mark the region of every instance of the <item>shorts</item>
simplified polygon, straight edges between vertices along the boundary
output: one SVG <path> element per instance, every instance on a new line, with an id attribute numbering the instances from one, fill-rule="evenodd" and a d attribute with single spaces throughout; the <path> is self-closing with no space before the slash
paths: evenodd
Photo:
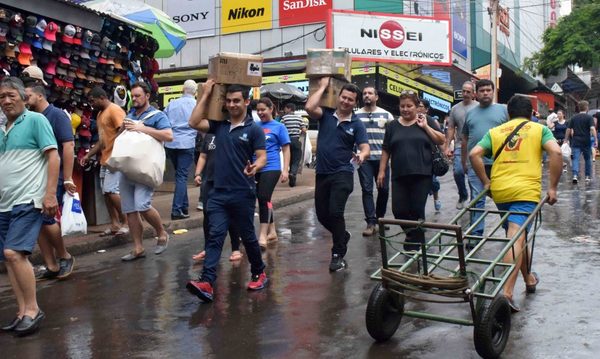
<path id="1" fill-rule="evenodd" d="M 122 176 L 121 172 L 111 172 L 107 167 L 105 170 L 104 178 L 102 181 L 102 190 L 103 194 L 120 194 L 120 181 L 123 176 Z"/>
<path id="2" fill-rule="evenodd" d="M 59 211 L 55 217 L 49 217 L 46 215 L 42 214 L 42 224 L 45 225 L 52 225 L 56 223 L 57 223 L 57 217 L 62 209 L 63 203 L 63 199 L 65 192 L 65 190 L 64 185 L 62 180 L 59 180 L 58 186 L 57 187 L 56 196 L 59 208 Z"/>
<path id="3" fill-rule="evenodd" d="M 538 203 L 530 201 L 513 201 L 515 202 L 499 203 L 496 204 L 497 208 L 502 211 L 521 212 L 525 212 L 531 214 L 536 207 Z M 508 223 L 515 223 L 521 227 L 525 222 L 529 216 L 524 214 L 509 214 L 508 218 L 503 224 L 503 228 L 506 229 L 508 228 Z M 527 231 L 529 231 L 532 224 L 531 222 L 527 227 Z"/>
<path id="4" fill-rule="evenodd" d="M 152 208 L 151 203 L 154 189 L 145 185 L 131 181 L 127 177 L 122 174 L 120 181 L 120 192 L 122 213 L 126 214 L 136 212 L 144 212 Z"/>
<path id="5" fill-rule="evenodd" d="M 27 255 L 31 254 L 37 242 L 42 223 L 42 219 L 41 210 L 34 207 L 33 203 L 28 204 L 22 204 L 14 206 L 11 211 L 5 212 L 0 212 L 0 261 L 5 261 L 4 250 L 8 249 L 23 253 Z"/>

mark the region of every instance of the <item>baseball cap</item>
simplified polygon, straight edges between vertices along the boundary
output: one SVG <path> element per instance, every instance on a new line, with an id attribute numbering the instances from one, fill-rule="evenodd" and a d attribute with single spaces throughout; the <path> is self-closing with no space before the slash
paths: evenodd
<path id="1" fill-rule="evenodd" d="M 0 9 L 0 22 L 8 23 L 10 20 L 11 16 L 11 12 L 5 9 Z"/>
<path id="2" fill-rule="evenodd" d="M 36 39 L 35 37 L 32 43 L 32 46 L 38 49 L 43 49 L 42 40 L 40 38 L 36 37 Z"/>
<path id="3" fill-rule="evenodd" d="M 5 49 L 5 56 L 8 57 L 12 58 L 16 58 L 16 55 L 15 50 L 16 46 L 14 45 L 11 46 L 10 43 Z"/>
<path id="4" fill-rule="evenodd" d="M 54 75 L 56 75 L 56 67 L 57 63 L 54 61 L 50 61 L 45 70 L 47 74 L 48 73 Z"/>
<path id="5" fill-rule="evenodd" d="M 59 56 L 59 59 L 58 57 L 59 62 L 65 65 L 70 65 L 70 63 L 69 59 L 63 56 Z"/>
<path id="6" fill-rule="evenodd" d="M 73 39 L 73 44 L 78 45 L 82 45 L 82 37 L 83 31 L 81 27 L 77 26 L 75 27 L 76 31 L 75 36 Z"/>
<path id="7" fill-rule="evenodd" d="M 44 39 L 42 45 L 43 49 L 49 51 L 53 51 L 53 46 L 51 41 Z"/>
<path id="8" fill-rule="evenodd" d="M 23 42 L 19 44 L 19 52 L 22 54 L 32 55 L 31 46 L 30 44 Z"/>
<path id="9" fill-rule="evenodd" d="M 0 42 L 5 42 L 7 41 L 6 37 L 9 31 L 9 26 L 6 24 L 2 22 L 0 22 Z"/>
<path id="10" fill-rule="evenodd" d="M 31 78 L 42 81 L 43 84 L 47 86 L 48 85 L 44 79 L 44 75 L 42 70 L 37 66 L 29 66 L 22 71 L 23 74 L 28 76 Z"/>
<path id="11" fill-rule="evenodd" d="M 27 65 L 27 66 L 31 65 L 32 54 L 23 53 L 19 53 L 19 54 L 17 57 L 18 62 L 22 65 Z"/>
<path id="12" fill-rule="evenodd" d="M 32 15 L 30 15 L 25 18 L 25 23 L 26 31 L 31 33 L 35 32 L 35 28 L 37 24 L 38 21 L 36 17 Z"/>
<path id="13" fill-rule="evenodd" d="M 63 42 L 69 44 L 73 44 L 73 40 L 76 33 L 76 30 L 74 26 L 69 24 L 64 27 L 62 39 Z"/>
<path id="14" fill-rule="evenodd" d="M 48 40 L 54 42 L 56 41 L 56 33 L 58 30 L 58 26 L 55 22 L 51 22 L 47 24 L 47 25 L 44 32 L 44 37 Z"/>
<path id="15" fill-rule="evenodd" d="M 35 32 L 38 36 L 43 38 L 44 36 L 44 32 L 47 26 L 47 23 L 45 19 L 41 19 L 36 25 L 35 30 Z"/>
<path id="16" fill-rule="evenodd" d="M 87 49 L 83 49 L 79 52 L 79 56 L 83 59 L 88 59 L 89 61 L 90 57 L 89 53 Z"/>

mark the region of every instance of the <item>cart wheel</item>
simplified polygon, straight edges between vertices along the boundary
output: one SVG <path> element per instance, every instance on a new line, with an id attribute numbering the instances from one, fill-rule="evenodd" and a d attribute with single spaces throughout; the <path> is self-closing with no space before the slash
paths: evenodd
<path id="1" fill-rule="evenodd" d="M 394 293 L 383 287 L 381 282 L 376 285 L 370 296 L 366 311 L 366 324 L 368 332 L 376 341 L 380 342 L 388 340 L 396 331 L 400 323 L 404 309 L 404 298 Z"/>
<path id="2" fill-rule="evenodd" d="M 474 330 L 474 342 L 477 353 L 484 358 L 498 358 L 505 348 L 509 336 L 511 324 L 511 313 L 508 301 L 504 296 L 499 295 L 490 302 L 484 304 L 478 314 Z"/>

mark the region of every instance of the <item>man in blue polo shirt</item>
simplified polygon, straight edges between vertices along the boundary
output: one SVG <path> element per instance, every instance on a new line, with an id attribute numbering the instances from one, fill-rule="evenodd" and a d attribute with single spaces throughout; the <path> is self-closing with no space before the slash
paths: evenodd
<path id="1" fill-rule="evenodd" d="M 41 84 L 35 83 L 29 83 L 25 90 L 28 108 L 32 111 L 43 114 L 48 120 L 51 126 L 58 145 L 58 152 L 61 163 L 58 181 L 57 194 L 57 200 L 61 208 L 65 189 L 71 194 L 76 193 L 76 187 L 72 179 L 74 160 L 74 138 L 70 118 L 65 112 L 55 107 L 47 101 L 45 88 Z M 72 273 L 75 261 L 74 257 L 66 250 L 60 227 L 55 218 L 44 216 L 43 223 L 38 242 L 46 267 L 36 274 L 36 280 L 57 279 L 65 279 Z"/>
<path id="2" fill-rule="evenodd" d="M 331 272 L 338 271 L 346 268 L 347 264 L 344 258 L 347 251 L 347 244 L 351 236 L 346 230 L 344 215 L 345 206 L 349 196 L 353 190 L 353 175 L 354 167 L 358 167 L 369 157 L 370 151 L 365 126 L 359 118 L 353 112 L 361 93 L 357 86 L 348 83 L 342 87 L 338 99 L 338 104 L 336 109 L 323 108 L 319 106 L 320 100 L 330 81 L 330 77 L 324 77 L 319 80 L 319 88 L 308 98 L 305 109 L 311 118 L 319 121 L 319 131 L 317 141 L 317 155 L 315 197 L 315 209 L 319 221 L 332 235 L 333 243 L 331 260 L 329 268 Z M 360 152 L 354 152 L 355 145 Z"/>
<path id="3" fill-rule="evenodd" d="M 35 279 L 32 265 L 28 259 L 35 246 L 42 223 L 42 213 L 53 218 L 58 208 L 56 193 L 60 162 L 57 151 L 57 145 L 51 127 L 46 118 L 40 114 L 25 109 L 25 91 L 22 81 L 11 76 L 0 81 L 0 106 L 7 118 L 7 123 L 0 128 L 0 168 L 3 172 L 0 176 L 0 261 L 5 261 L 10 282 L 18 304 L 18 315 L 9 323 L 3 326 L 1 330 L 14 332 L 18 335 L 27 335 L 37 330 L 44 317 L 44 313 L 37 304 Z"/>
<path id="4" fill-rule="evenodd" d="M 210 303 L 213 299 L 213 286 L 216 279 L 216 269 L 221 255 L 223 244 L 230 222 L 235 221 L 238 225 L 238 229 L 251 266 L 251 280 L 247 287 L 250 291 L 264 289 L 268 281 L 264 271 L 265 265 L 263 261 L 254 226 L 254 213 L 256 201 L 256 188 L 254 175 L 266 165 L 265 137 L 264 132 L 255 122 L 247 110 L 249 103 L 249 88 L 238 85 L 229 85 L 226 91 L 225 104 L 229 117 L 226 121 L 210 121 L 206 119 L 207 104 L 215 82 L 209 79 L 203 86 L 203 92 L 189 120 L 190 126 L 200 131 L 214 134 L 217 149 L 214 160 L 219 170 L 214 172 L 214 187 L 209 196 L 207 207 L 209 218 L 210 236 L 206 240 L 205 248 L 206 254 L 202 273 L 197 281 L 192 280 L 187 283 L 187 289 L 203 301 Z M 253 154 L 256 158 L 252 164 Z"/>

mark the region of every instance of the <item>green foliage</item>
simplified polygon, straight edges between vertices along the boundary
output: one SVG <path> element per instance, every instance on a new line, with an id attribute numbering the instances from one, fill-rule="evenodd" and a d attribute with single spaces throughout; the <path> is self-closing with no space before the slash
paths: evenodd
<path id="1" fill-rule="evenodd" d="M 524 65 L 528 70 L 545 76 L 554 75 L 560 70 L 570 65 L 577 65 L 583 67 L 597 66 L 600 62 L 600 2 L 596 1 L 582 1 L 578 3 L 576 8 L 567 16 L 560 19 L 556 27 L 547 29 L 544 33 L 543 38 L 544 47 L 531 57 L 526 59 Z"/>

